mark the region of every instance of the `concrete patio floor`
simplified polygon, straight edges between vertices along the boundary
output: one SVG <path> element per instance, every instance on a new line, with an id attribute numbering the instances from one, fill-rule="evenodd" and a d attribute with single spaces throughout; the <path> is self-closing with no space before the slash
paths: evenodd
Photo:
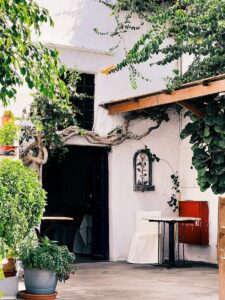
<path id="1" fill-rule="evenodd" d="M 168 269 L 144 265 L 134 265 L 125 263 L 109 262 L 103 263 L 86 263 L 76 265 L 77 269 L 76 274 L 71 276 L 65 284 L 61 283 L 58 285 L 59 299 L 64 300 L 88 299 L 103 300 L 123 299 L 134 300 L 144 299 L 155 300 L 173 300 L 177 299 L 188 300 L 218 300 L 218 270 L 214 267 L 203 266 L 201 267 Z M 24 289 L 22 281 L 19 289 Z"/>

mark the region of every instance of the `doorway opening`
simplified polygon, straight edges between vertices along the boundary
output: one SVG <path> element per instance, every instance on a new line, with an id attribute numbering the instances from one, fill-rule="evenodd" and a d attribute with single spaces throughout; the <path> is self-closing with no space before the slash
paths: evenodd
<path id="1" fill-rule="evenodd" d="M 53 217 L 53 219 L 43 221 L 41 227 L 41 233 L 56 241 L 61 245 L 67 245 L 70 251 L 74 252 L 77 257 L 76 262 L 102 260 L 108 260 L 109 256 L 109 225 L 108 202 L 108 148 L 98 147 L 74 146 L 68 146 L 68 152 L 60 163 L 56 158 L 50 160 L 48 164 L 43 169 L 43 186 L 47 193 L 47 204 L 45 216 Z M 54 220 L 54 217 L 62 217 L 62 220 Z"/>

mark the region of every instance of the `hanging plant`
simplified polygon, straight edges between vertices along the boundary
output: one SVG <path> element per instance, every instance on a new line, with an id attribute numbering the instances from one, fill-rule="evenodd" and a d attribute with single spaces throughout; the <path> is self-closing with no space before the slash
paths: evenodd
<path id="1" fill-rule="evenodd" d="M 206 101 L 201 103 L 201 110 L 203 110 L 205 114 L 205 118 L 201 119 L 191 113 L 188 113 L 192 122 L 187 124 L 181 133 L 181 138 L 190 137 L 190 142 L 193 146 L 192 147 L 193 155 L 192 160 L 192 164 L 196 169 L 198 174 L 197 181 L 202 192 L 203 192 L 210 188 L 216 194 L 223 194 L 225 191 L 225 96 L 222 96 L 214 98 L 212 97 Z"/>

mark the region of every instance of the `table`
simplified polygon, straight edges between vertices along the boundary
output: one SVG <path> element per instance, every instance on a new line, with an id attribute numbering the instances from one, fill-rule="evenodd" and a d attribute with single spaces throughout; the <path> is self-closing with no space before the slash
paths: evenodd
<path id="1" fill-rule="evenodd" d="M 52 224 L 47 227 L 42 235 L 43 236 L 45 236 L 47 232 L 48 230 L 49 232 L 50 228 L 52 228 L 56 221 L 73 221 L 74 219 L 75 218 L 64 216 L 43 216 L 41 220 L 44 221 L 53 221 Z"/>
<path id="2" fill-rule="evenodd" d="M 201 221 L 201 218 L 187 217 L 151 217 L 149 218 L 145 218 L 146 221 L 153 222 L 158 222 L 158 224 L 163 223 L 165 224 L 166 222 L 169 226 L 169 261 L 167 267 L 171 267 L 176 266 L 175 261 L 175 241 L 174 232 L 175 234 L 174 228 L 176 223 L 183 223 L 181 224 L 190 223 L 197 223 Z"/>
<path id="3" fill-rule="evenodd" d="M 65 220 L 73 221 L 74 219 L 74 218 L 62 216 L 44 216 L 43 215 L 42 220 L 54 220 L 52 221 L 56 220 L 60 220 L 64 221 Z"/>

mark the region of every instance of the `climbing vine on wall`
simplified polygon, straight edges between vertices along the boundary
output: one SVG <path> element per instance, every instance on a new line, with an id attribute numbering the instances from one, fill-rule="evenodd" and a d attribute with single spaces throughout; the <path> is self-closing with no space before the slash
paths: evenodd
<path id="1" fill-rule="evenodd" d="M 225 2 L 220 0 L 186 0 L 160 1 L 118 0 L 110 4 L 106 1 L 98 0 L 112 9 L 112 15 L 116 21 L 116 26 L 114 30 L 108 33 L 111 36 L 118 36 L 120 41 L 127 32 L 131 30 L 138 30 L 145 24 L 149 24 L 146 28 L 144 33 L 140 37 L 125 53 L 124 59 L 108 72 L 116 72 L 126 67 L 130 68 L 132 81 L 139 74 L 136 69 L 136 65 L 148 61 L 150 67 L 157 65 L 166 65 L 176 61 L 184 55 L 192 55 L 193 61 L 185 73 L 181 74 L 179 70 L 174 70 L 174 76 L 168 81 L 168 85 L 173 88 L 177 87 L 184 83 L 189 82 L 223 73 L 225 72 L 225 23 L 224 19 L 225 11 Z M 139 24 L 134 23 L 134 14 L 139 15 Z"/>
<path id="2" fill-rule="evenodd" d="M 135 78 L 140 75 L 137 71 L 136 66 L 147 61 L 151 67 L 155 65 L 164 66 L 183 58 L 184 55 L 191 56 L 193 60 L 185 73 L 178 69 L 174 70 L 174 74 L 171 78 L 167 78 L 167 87 L 172 90 L 186 83 L 225 73 L 225 23 L 224 19 L 225 11 L 225 1 L 217 0 L 187 0 L 159 1 L 119 0 L 108 5 L 112 11 L 112 15 L 116 21 L 116 26 L 113 32 L 109 33 L 112 36 L 118 36 L 119 40 L 123 39 L 123 35 L 132 30 L 139 30 L 144 24 L 148 24 L 144 32 L 131 48 L 125 51 L 124 59 L 115 66 L 111 67 L 108 74 L 117 72 L 128 66 L 131 72 L 131 81 L 135 88 Z M 201 100 L 194 104 L 206 115 L 202 119 L 190 113 L 188 114 L 191 119 L 184 129 L 181 134 L 181 138 L 190 137 L 190 142 L 192 145 L 193 156 L 192 163 L 196 170 L 198 175 L 197 180 L 202 192 L 212 187 L 212 191 L 216 194 L 220 194 L 225 193 L 225 96 L 215 98 L 211 96 L 207 99 Z M 134 25 L 133 18 L 134 14 L 139 15 L 139 23 Z M 174 198 L 170 199 L 169 204 L 175 203 Z M 106 1 L 99 0 L 107 6 Z M 176 179 L 175 174 L 172 180 Z"/>
<path id="3" fill-rule="evenodd" d="M 171 175 L 172 184 L 173 184 L 172 188 L 173 192 L 169 201 L 167 202 L 170 207 L 173 208 L 173 212 L 177 212 L 175 211 L 178 210 L 179 206 L 178 208 L 178 201 L 177 196 L 180 192 L 180 185 L 178 172 L 175 173 Z"/>

